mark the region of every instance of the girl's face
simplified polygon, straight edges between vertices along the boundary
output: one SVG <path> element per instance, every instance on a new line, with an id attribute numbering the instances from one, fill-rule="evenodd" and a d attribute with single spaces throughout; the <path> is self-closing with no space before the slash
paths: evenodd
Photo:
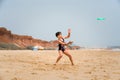
<path id="1" fill-rule="evenodd" d="M 62 34 L 61 33 L 58 37 L 58 38 L 62 38 Z"/>

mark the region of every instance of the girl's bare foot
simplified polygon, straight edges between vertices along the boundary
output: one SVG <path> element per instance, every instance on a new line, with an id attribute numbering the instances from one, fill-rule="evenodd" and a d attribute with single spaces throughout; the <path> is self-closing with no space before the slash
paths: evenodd
<path id="1" fill-rule="evenodd" d="M 57 65 L 57 63 L 53 64 L 56 65 Z"/>
<path id="2" fill-rule="evenodd" d="M 74 66 L 73 62 L 72 65 L 73 66 Z"/>

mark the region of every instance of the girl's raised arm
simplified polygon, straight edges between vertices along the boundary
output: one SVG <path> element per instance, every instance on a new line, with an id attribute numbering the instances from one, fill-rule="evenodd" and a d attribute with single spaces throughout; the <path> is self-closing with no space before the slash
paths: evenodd
<path id="1" fill-rule="evenodd" d="M 68 35 L 64 37 L 65 39 L 70 38 L 71 33 L 71 29 L 68 29 Z"/>

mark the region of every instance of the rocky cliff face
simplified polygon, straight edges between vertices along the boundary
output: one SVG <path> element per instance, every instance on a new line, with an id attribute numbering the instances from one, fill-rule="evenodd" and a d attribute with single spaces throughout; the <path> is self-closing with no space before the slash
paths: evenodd
<path id="1" fill-rule="evenodd" d="M 51 48 L 56 48 L 57 42 L 58 41 L 50 41 L 50 42 L 38 39 L 34 39 L 32 36 L 22 35 L 12 34 L 11 31 L 10 31 L 3 27 L 0 27 L 0 42 L 9 43 L 15 44 L 16 45 L 22 48 L 24 48 L 28 46 L 41 46 L 46 48 L 53 47 Z"/>
<path id="2" fill-rule="evenodd" d="M 38 39 L 34 39 L 32 36 L 22 35 L 13 34 L 11 31 L 6 29 L 7 28 L 1 27 L 0 28 L 0 43 L 6 43 L 10 44 L 8 43 L 13 44 L 21 48 L 25 48 L 31 46 L 41 46 L 45 48 L 46 49 L 56 49 L 57 47 L 57 41 L 53 40 L 55 41 L 47 41 Z M 78 49 L 81 47 L 77 46 L 70 46 L 67 48 L 74 49 Z"/>

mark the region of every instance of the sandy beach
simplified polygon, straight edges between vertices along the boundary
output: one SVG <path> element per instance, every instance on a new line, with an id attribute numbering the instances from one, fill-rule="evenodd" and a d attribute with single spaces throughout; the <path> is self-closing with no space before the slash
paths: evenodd
<path id="1" fill-rule="evenodd" d="M 56 66 L 54 65 L 53 65 L 57 57 L 57 50 L 36 51 L 24 50 L 0 50 L 0 80 L 120 80 L 120 52 L 107 50 L 71 50 L 70 53 L 72 54 L 74 61 L 75 65 L 73 67 L 70 63 L 69 59 L 64 54 L 64 56 Z"/>

